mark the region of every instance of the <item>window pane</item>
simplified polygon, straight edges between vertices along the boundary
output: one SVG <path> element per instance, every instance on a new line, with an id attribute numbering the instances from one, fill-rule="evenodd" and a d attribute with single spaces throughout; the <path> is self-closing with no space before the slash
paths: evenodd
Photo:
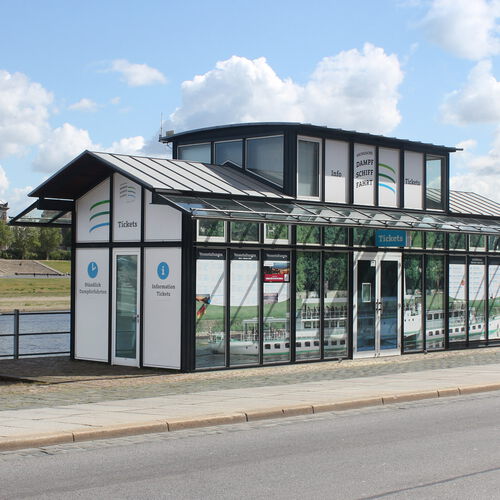
<path id="1" fill-rule="evenodd" d="M 449 236 L 449 249 L 452 250 L 465 250 L 466 248 L 466 234 L 464 233 L 450 233 Z"/>
<path id="2" fill-rule="evenodd" d="M 424 233 L 420 231 L 411 231 L 409 232 L 410 238 L 410 245 L 409 243 L 410 248 L 423 248 L 423 235 Z"/>
<path id="3" fill-rule="evenodd" d="M 319 358 L 321 350 L 320 345 L 320 293 L 319 289 L 320 277 L 320 253 L 316 252 L 302 252 L 297 252 L 296 277 L 296 359 L 304 359 Z"/>
<path id="4" fill-rule="evenodd" d="M 289 361 L 290 357 L 290 285 L 289 281 L 290 264 L 288 252 L 266 252 L 264 256 L 263 289 L 263 326 L 264 346 L 263 359 L 264 363 L 283 361 Z"/>
<path id="5" fill-rule="evenodd" d="M 211 144 L 200 144 L 198 145 L 178 146 L 177 153 L 178 159 L 182 160 L 202 162 L 207 163 L 211 163 Z"/>
<path id="6" fill-rule="evenodd" d="M 407 255 L 404 259 L 404 288 L 405 292 L 404 305 L 404 351 L 408 352 L 423 351 L 423 334 L 422 330 L 423 322 L 422 293 L 422 256 L 418 255 Z"/>
<path id="7" fill-rule="evenodd" d="M 319 196 L 319 167 L 320 145 L 318 142 L 299 140 L 298 143 L 298 163 L 297 168 L 298 172 L 297 181 L 297 192 L 298 196 L 308 196 L 315 197 Z"/>
<path id="8" fill-rule="evenodd" d="M 348 353 L 348 263 L 347 254 L 343 253 L 336 254 L 330 253 L 325 255 L 324 268 L 324 358 L 334 358 L 347 357 Z"/>
<path id="9" fill-rule="evenodd" d="M 264 238 L 266 243 L 288 243 L 289 239 L 289 226 L 285 224 L 281 224 L 275 223 L 277 224 L 265 224 L 265 234 Z"/>
<path id="10" fill-rule="evenodd" d="M 486 304 L 485 287 L 485 263 L 483 258 L 472 258 L 469 267 L 469 341 L 486 340 L 485 323 L 485 308 Z"/>
<path id="11" fill-rule="evenodd" d="M 347 228 L 342 227 L 330 226 L 326 226 L 324 229 L 324 241 L 325 245 L 347 245 L 348 241 L 347 242 L 348 236 Z"/>
<path id="12" fill-rule="evenodd" d="M 469 237 L 469 250 L 474 251 L 472 250 L 485 251 L 486 239 L 485 235 L 475 234 L 470 234 Z"/>
<path id="13" fill-rule="evenodd" d="M 235 222 L 231 222 L 231 241 L 236 242 L 259 242 L 259 223 Z"/>
<path id="14" fill-rule="evenodd" d="M 426 319 L 425 323 L 426 327 L 426 346 L 427 350 L 439 350 L 444 348 L 444 302 L 443 298 L 444 292 L 444 258 L 440 256 L 427 256 L 426 261 Z"/>
<path id="15" fill-rule="evenodd" d="M 353 228 L 353 245 L 358 246 L 375 246 L 375 229 L 367 229 Z"/>
<path id="16" fill-rule="evenodd" d="M 259 363 L 259 308 L 258 304 L 259 286 L 259 263 L 257 251 L 236 251 L 231 251 L 230 299 L 230 360 L 231 366 L 240 365 L 255 364 Z"/>
<path id="17" fill-rule="evenodd" d="M 442 183 L 442 179 L 444 162 L 444 158 L 428 155 L 426 161 L 426 208 L 435 209 L 443 209 Z"/>
<path id="18" fill-rule="evenodd" d="M 215 143 L 215 163 L 221 165 L 222 165 L 226 162 L 230 162 L 238 166 L 243 167 L 243 141 L 239 140 L 240 141 L 233 141 L 227 142 Z"/>
<path id="19" fill-rule="evenodd" d="M 304 225 L 298 225 L 296 229 L 296 234 L 297 244 L 320 244 L 320 226 Z"/>
<path id="20" fill-rule="evenodd" d="M 197 241 L 225 241 L 225 225 L 224 221 L 218 220 L 201 220 L 201 218 L 198 222 L 198 230 Z"/>
<path id="21" fill-rule="evenodd" d="M 281 186 L 283 185 L 283 137 L 267 137 L 269 138 L 251 139 L 247 139 L 247 159 L 246 168 L 250 171 L 255 173 L 272 182 Z"/>
<path id="22" fill-rule="evenodd" d="M 466 340 L 466 271 L 465 259 L 455 258 L 451 258 L 449 265 L 449 339 L 450 345 L 456 342 L 462 342 Z"/>
<path id="23" fill-rule="evenodd" d="M 492 252 L 499 252 L 500 250 L 500 237 L 491 235 L 489 236 L 488 237 L 488 250 Z"/>
<path id="24" fill-rule="evenodd" d="M 426 233 L 426 248 L 429 249 L 444 249 L 444 245 L 445 241 L 444 233 L 440 232 L 432 232 L 430 231 Z"/>
<path id="25" fill-rule="evenodd" d="M 225 346 L 226 342 L 225 327 L 225 252 L 214 250 L 199 250 L 196 268 L 196 295 L 195 299 L 196 309 L 195 323 L 196 327 L 196 368 L 220 367 L 225 365 Z"/>

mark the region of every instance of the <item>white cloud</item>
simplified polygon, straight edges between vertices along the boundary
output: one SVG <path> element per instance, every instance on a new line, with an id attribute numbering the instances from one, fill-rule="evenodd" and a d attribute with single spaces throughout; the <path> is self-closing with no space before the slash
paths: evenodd
<path id="1" fill-rule="evenodd" d="M 42 140 L 43 136 L 49 129 L 48 119 L 49 115 L 49 108 L 53 100 L 52 94 L 43 88 L 39 83 L 31 82 L 26 75 L 19 73 L 12 74 L 0 69 L 0 157 L 23 153 L 28 147 L 38 143 Z"/>
<path id="2" fill-rule="evenodd" d="M 319 62 L 309 81 L 302 86 L 289 79 L 281 79 L 263 57 L 252 60 L 236 56 L 224 61 L 217 62 L 215 68 L 182 84 L 183 104 L 170 115 L 168 127 L 180 130 L 226 123 L 265 121 L 308 121 L 340 128 L 354 129 L 376 133 L 390 132 L 402 119 L 397 107 L 399 97 L 398 88 L 404 77 L 397 55 L 388 55 L 380 48 L 366 43 L 361 52 L 355 49 L 342 52 L 333 57 L 328 57 Z"/>
<path id="3" fill-rule="evenodd" d="M 121 100 L 121 97 L 117 96 L 113 98 L 110 101 L 111 104 L 116 105 L 120 104 Z"/>
<path id="4" fill-rule="evenodd" d="M 487 155 L 477 155 L 473 152 L 476 146 L 476 141 L 471 139 L 458 144 L 457 147 L 465 148 L 463 152 L 458 152 L 453 155 L 454 165 L 458 167 L 458 173 L 450 178 L 451 189 L 475 192 L 500 203 L 500 126 L 496 131 L 492 146 Z"/>
<path id="5" fill-rule="evenodd" d="M 87 130 L 79 129 L 68 123 L 65 123 L 61 126 L 51 131 L 47 138 L 39 147 L 38 154 L 33 163 L 33 167 L 37 170 L 47 172 L 51 172 L 62 167 L 69 161 L 86 149 L 99 149 L 98 145 L 93 144 Z"/>
<path id="6" fill-rule="evenodd" d="M 491 122 L 496 123 L 500 122 L 500 81 L 496 80 L 492 73 L 492 65 L 490 61 L 486 60 L 476 64 L 469 74 L 466 82 L 462 88 L 454 91 L 446 96 L 441 107 L 441 113 L 444 121 L 450 123 L 460 125 L 472 123 L 486 123 Z"/>
<path id="7" fill-rule="evenodd" d="M 92 141 L 88 131 L 84 129 L 79 129 L 68 123 L 64 123 L 62 126 L 55 129 L 50 133 L 45 141 L 39 147 L 37 156 L 33 162 L 33 166 L 36 170 L 51 173 L 65 165 L 85 150 L 104 151 L 125 154 L 139 154 L 146 143 L 142 136 L 126 138 L 113 142 L 110 147 L 105 147 Z"/>
<path id="8" fill-rule="evenodd" d="M 7 175 L 4 169 L 0 166 L 0 195 L 3 195 L 7 190 L 9 186 L 9 181 L 7 177 Z"/>
<path id="9" fill-rule="evenodd" d="M 67 108 L 71 110 L 83 111 L 87 111 L 91 112 L 95 111 L 99 108 L 98 107 L 97 103 L 92 100 L 88 98 L 83 98 L 78 101 L 78 102 L 72 104 Z"/>
<path id="10" fill-rule="evenodd" d="M 500 0 L 433 0 L 431 7 L 422 24 L 430 40 L 439 45 L 444 49 L 460 57 L 474 60 L 486 58 L 500 53 L 500 26 L 498 22 L 500 15 Z"/>
<path id="11" fill-rule="evenodd" d="M 151 85 L 156 84 L 163 84 L 167 82 L 166 77 L 157 69 L 144 64 L 135 64 L 123 59 L 113 60 L 109 71 L 119 72 L 122 76 L 122 79 L 130 86 L 134 87 Z"/>
<path id="12" fill-rule="evenodd" d="M 130 154 L 131 155 L 139 153 L 143 148 L 145 144 L 144 137 L 140 136 L 134 136 L 136 137 L 124 138 L 115 142 L 106 150 L 114 153 L 126 154 Z"/>

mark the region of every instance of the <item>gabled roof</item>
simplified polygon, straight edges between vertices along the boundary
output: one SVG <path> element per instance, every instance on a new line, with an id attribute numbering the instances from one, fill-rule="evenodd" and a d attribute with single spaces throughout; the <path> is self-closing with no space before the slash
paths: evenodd
<path id="1" fill-rule="evenodd" d="M 449 202 L 450 211 L 454 213 L 469 214 L 475 214 L 489 216 L 500 217 L 500 204 L 494 201 L 472 192 L 456 191 L 450 191 Z"/>
<path id="2" fill-rule="evenodd" d="M 150 190 L 159 192 L 166 191 L 180 193 L 202 193 L 211 195 L 246 196 L 279 199 L 290 199 L 290 197 L 231 166 L 209 165 L 204 163 L 149 157 L 85 151 L 30 193 L 29 196 L 75 200 L 106 178 L 113 172 L 118 172 Z"/>

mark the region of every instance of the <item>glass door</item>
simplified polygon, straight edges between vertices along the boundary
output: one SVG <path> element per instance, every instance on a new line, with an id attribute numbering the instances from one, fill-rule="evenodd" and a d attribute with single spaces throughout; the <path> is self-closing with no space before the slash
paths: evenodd
<path id="1" fill-rule="evenodd" d="M 120 365 L 139 366 L 139 267 L 140 251 L 120 249 L 114 251 L 113 282 L 114 299 L 113 308 L 112 364 Z"/>
<path id="2" fill-rule="evenodd" d="M 355 357 L 371 357 L 400 354 L 401 304 L 401 255 L 384 253 L 359 253 L 355 255 L 354 274 L 354 319 L 353 323 L 354 331 L 353 353 Z"/>

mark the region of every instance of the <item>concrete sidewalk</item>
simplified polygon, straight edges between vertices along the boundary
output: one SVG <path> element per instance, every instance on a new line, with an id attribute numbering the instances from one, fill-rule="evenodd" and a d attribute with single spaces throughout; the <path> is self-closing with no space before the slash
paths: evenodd
<path id="1" fill-rule="evenodd" d="M 294 384 L 226 389 L 134 399 L 125 399 L 84 404 L 77 404 L 49 407 L 0 411 L 0 451 L 152 432 L 172 431 L 187 428 L 247 422 L 259 419 L 308 414 L 324 411 L 336 411 L 415 400 L 459 395 L 477 392 L 500 390 L 500 364 L 495 364 L 470 366 L 334 380 L 324 380 Z"/>

